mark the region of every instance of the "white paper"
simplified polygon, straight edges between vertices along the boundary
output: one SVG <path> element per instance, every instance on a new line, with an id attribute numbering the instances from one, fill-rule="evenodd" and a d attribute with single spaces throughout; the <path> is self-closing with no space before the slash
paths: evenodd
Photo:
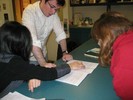
<path id="1" fill-rule="evenodd" d="M 84 55 L 89 57 L 98 58 L 98 55 L 100 51 L 100 48 L 92 48 L 94 49 L 90 49 L 85 52 Z"/>
<path id="2" fill-rule="evenodd" d="M 85 61 L 81 61 L 85 66 L 85 69 L 75 70 L 73 70 L 68 74 L 58 79 L 55 80 L 66 83 L 77 86 L 81 83 L 88 74 L 92 73 L 95 68 L 97 67 L 98 63 L 89 62 Z M 79 61 L 81 60 L 72 60 L 67 63 L 70 63 L 74 61 Z"/>
<path id="3" fill-rule="evenodd" d="M 11 93 L 13 92 L 8 93 L 7 95 L 0 99 L 3 100 L 47 100 L 45 98 L 37 99 L 31 98 L 23 95 L 15 91 L 16 92 Z"/>
<path id="4" fill-rule="evenodd" d="M 89 50 L 86 52 L 90 52 L 91 51 L 95 53 L 99 53 L 100 52 L 100 48 L 94 48 Z"/>

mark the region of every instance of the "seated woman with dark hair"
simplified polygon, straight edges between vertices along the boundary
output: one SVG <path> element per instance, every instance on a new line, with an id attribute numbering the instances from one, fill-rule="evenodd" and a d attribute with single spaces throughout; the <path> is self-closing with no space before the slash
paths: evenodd
<path id="1" fill-rule="evenodd" d="M 84 68 L 84 65 L 80 62 L 75 62 L 68 64 L 63 64 L 56 67 L 49 68 L 38 66 L 32 65 L 34 64 L 29 64 L 29 59 L 32 47 L 32 39 L 29 30 L 24 26 L 17 22 L 13 21 L 9 22 L 8 22 L 2 25 L 0 29 L 0 81 L 0 97 L 1 97 L 5 95 L 12 90 L 21 83 L 24 81 L 22 80 L 38 79 L 46 81 L 49 80 L 53 80 L 63 76 L 67 74 L 72 70 L 70 69 L 79 69 Z"/>

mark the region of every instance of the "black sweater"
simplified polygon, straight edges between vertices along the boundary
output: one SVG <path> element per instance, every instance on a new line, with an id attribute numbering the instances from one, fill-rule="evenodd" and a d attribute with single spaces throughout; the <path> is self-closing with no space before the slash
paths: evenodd
<path id="1" fill-rule="evenodd" d="M 19 80 L 23 80 L 38 79 L 46 81 L 49 80 L 53 80 L 65 75 L 66 74 L 70 72 L 70 68 L 68 64 L 63 64 L 59 66 L 58 66 L 55 68 L 48 68 L 32 65 L 34 64 L 29 64 L 29 62 L 24 61 L 21 57 L 17 56 L 12 56 L 12 57 L 9 61 L 5 60 L 5 62 L 1 56 L 0 59 L 0 92 L 1 92 L 13 81 Z"/>

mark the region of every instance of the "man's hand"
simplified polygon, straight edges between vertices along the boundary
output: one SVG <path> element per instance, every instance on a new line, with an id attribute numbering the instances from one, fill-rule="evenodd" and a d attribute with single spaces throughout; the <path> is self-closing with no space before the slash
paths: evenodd
<path id="1" fill-rule="evenodd" d="M 43 66 L 43 67 L 46 67 L 46 68 L 52 68 L 52 67 L 56 67 L 56 64 L 53 63 L 45 63 Z M 42 65 L 41 65 L 42 66 Z"/>
<path id="2" fill-rule="evenodd" d="M 73 60 L 73 56 L 67 53 L 63 54 L 62 60 L 66 62 L 72 60 Z"/>
<path id="3" fill-rule="evenodd" d="M 37 47 L 38 46 L 33 46 L 33 50 L 32 51 L 34 55 L 40 66 L 49 68 L 56 67 L 56 65 L 52 63 L 47 63 L 45 59 L 44 58 L 41 48 Z"/>

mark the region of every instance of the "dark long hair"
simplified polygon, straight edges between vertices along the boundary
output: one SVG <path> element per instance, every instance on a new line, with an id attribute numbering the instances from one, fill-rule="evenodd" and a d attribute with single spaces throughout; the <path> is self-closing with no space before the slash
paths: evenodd
<path id="1" fill-rule="evenodd" d="M 9 21 L 11 22 L 7 22 L 1 26 L 0 31 L 0 53 L 3 54 L 7 54 L 5 53 L 21 56 L 24 60 L 28 61 L 29 60 L 30 52 L 31 54 L 32 44 L 32 39 L 30 33 L 30 32 L 26 27 L 15 21 Z"/>

